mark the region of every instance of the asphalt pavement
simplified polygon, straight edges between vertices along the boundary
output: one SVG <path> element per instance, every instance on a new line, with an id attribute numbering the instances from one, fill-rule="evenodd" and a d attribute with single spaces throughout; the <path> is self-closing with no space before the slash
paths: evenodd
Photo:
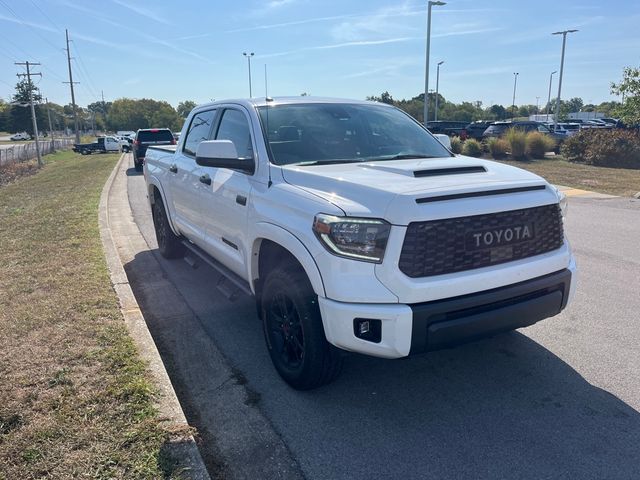
<path id="1" fill-rule="evenodd" d="M 211 470 L 225 466 L 216 464 L 216 453 L 230 424 L 219 425 L 220 412 L 207 409 L 208 386 L 198 384 L 210 362 L 208 344 L 218 347 L 250 394 L 244 402 L 257 410 L 283 442 L 303 476 L 309 479 L 434 478 L 527 478 L 640 479 L 640 319 L 640 200 L 570 198 L 566 231 L 576 254 L 579 271 L 577 294 L 572 304 L 559 316 L 518 331 L 457 348 L 394 361 L 356 355 L 347 355 L 343 374 L 331 385 L 309 392 L 294 391 L 280 379 L 270 362 L 253 299 L 245 296 L 231 303 L 214 288 L 219 277 L 205 265 L 195 270 L 182 260 L 166 261 L 158 253 L 142 176 L 127 170 L 129 203 L 135 220 L 150 248 L 124 266 L 189 420 L 202 434 L 201 450 Z M 135 273 L 146 256 L 157 260 L 165 278 L 175 288 L 204 333 L 191 341 L 172 342 L 172 333 L 181 317 L 159 310 L 149 299 L 149 279 Z M 193 359 L 187 375 L 184 368 L 173 368 L 187 353 Z"/>

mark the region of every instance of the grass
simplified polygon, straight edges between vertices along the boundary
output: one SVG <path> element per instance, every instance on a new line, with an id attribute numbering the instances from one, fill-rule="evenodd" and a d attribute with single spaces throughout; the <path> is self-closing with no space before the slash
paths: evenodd
<path id="1" fill-rule="evenodd" d="M 640 170 L 602 167 L 571 163 L 561 158 L 528 161 L 498 160 L 503 163 L 526 169 L 545 178 L 552 183 L 614 195 L 629 197 L 640 191 Z"/>
<path id="2" fill-rule="evenodd" d="M 162 429 L 154 403 L 154 387 L 123 322 L 104 260 L 97 224 L 97 210 L 101 189 L 119 156 L 113 155 L 83 157 L 67 151 L 46 156 L 47 165 L 37 173 L 0 188 L 0 359 L 0 479 L 35 478 L 173 478 L 171 463 L 160 452 L 169 435 Z"/>

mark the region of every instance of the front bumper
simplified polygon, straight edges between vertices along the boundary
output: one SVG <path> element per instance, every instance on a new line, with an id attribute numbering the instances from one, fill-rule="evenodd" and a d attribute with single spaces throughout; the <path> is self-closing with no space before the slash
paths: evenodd
<path id="1" fill-rule="evenodd" d="M 502 332 L 531 325 L 541 320 L 558 314 L 565 308 L 573 294 L 575 279 L 575 262 L 569 268 L 519 283 L 476 293 L 440 300 L 408 305 L 342 303 L 319 297 L 319 303 L 327 340 L 335 346 L 347 350 L 385 358 L 398 358 L 417 353 L 445 348 Z M 354 319 L 364 319 L 381 320 L 382 339 L 377 343 L 358 338 L 354 332 Z"/>

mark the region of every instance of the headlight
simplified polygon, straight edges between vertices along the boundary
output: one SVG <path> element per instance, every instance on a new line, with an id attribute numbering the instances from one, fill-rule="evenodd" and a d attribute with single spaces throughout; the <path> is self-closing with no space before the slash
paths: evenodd
<path id="1" fill-rule="evenodd" d="M 391 225 L 384 220 L 363 218 L 340 217 L 323 214 L 317 214 L 314 219 L 313 230 L 324 246 L 333 254 L 348 258 L 377 263 L 382 262 L 390 231 Z"/>

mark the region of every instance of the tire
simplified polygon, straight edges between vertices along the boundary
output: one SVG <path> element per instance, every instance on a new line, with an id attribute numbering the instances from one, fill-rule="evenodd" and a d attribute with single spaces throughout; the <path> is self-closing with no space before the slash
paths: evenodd
<path id="1" fill-rule="evenodd" d="M 152 216 L 157 240 L 160 253 L 165 258 L 169 259 L 180 258 L 184 256 L 185 248 L 180 239 L 172 230 L 167 217 L 165 208 L 161 198 L 158 195 L 152 207 Z"/>
<path id="2" fill-rule="evenodd" d="M 299 390 L 310 390 L 329 383 L 339 375 L 342 367 L 342 356 L 340 350 L 328 343 L 325 336 L 317 298 L 306 275 L 299 266 L 290 264 L 275 269 L 267 275 L 261 297 L 261 307 L 264 333 L 269 353 L 275 368 L 283 379 L 293 388 Z"/>
<path id="3" fill-rule="evenodd" d="M 80 151 L 81 155 L 89 155 L 90 151 L 89 153 L 87 150 L 82 150 Z"/>

